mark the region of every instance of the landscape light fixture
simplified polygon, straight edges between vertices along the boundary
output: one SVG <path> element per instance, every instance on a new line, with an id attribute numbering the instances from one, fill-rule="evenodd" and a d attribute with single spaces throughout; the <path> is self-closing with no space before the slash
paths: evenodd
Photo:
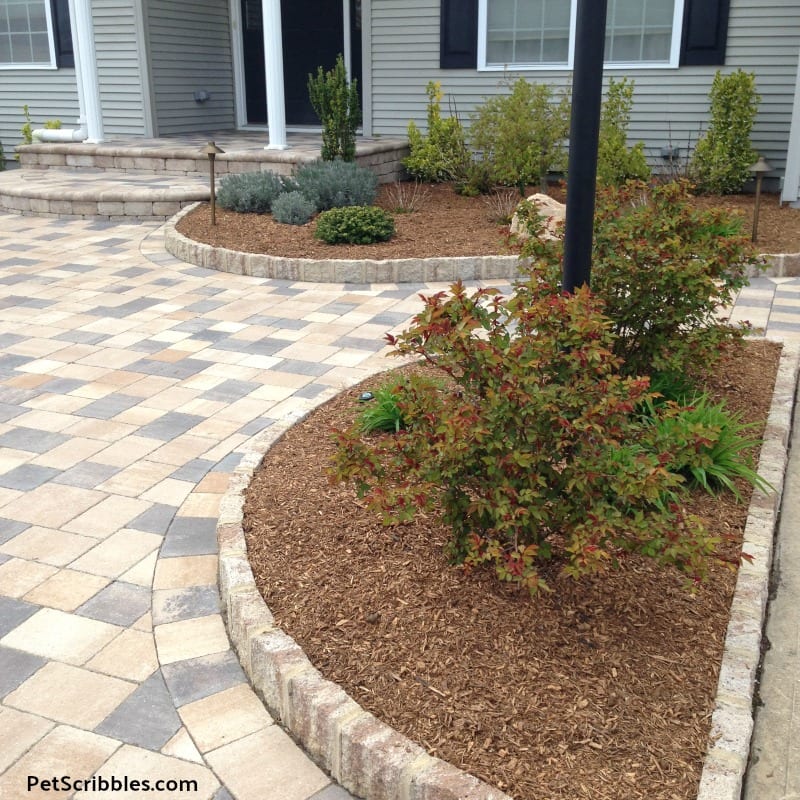
<path id="1" fill-rule="evenodd" d="M 772 170 L 771 166 L 763 156 L 759 156 L 758 161 L 749 167 L 749 171 L 755 175 L 756 179 L 756 190 L 751 241 L 755 243 L 757 239 L 762 182 L 764 174 Z"/>
<path id="2" fill-rule="evenodd" d="M 213 140 L 208 142 L 203 151 L 207 156 L 209 160 L 210 190 L 211 225 L 216 226 L 216 202 L 215 179 L 215 155 L 224 153 L 224 150 L 218 147 Z"/>

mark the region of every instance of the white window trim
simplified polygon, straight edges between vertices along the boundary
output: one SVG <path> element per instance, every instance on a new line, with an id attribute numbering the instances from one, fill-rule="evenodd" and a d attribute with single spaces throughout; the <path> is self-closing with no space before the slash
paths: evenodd
<path id="1" fill-rule="evenodd" d="M 50 63 L 39 62 L 37 63 L 18 63 L 6 64 L 0 63 L 0 70 L 56 70 L 57 68 L 55 49 L 54 27 L 52 17 L 52 10 L 50 0 L 44 0 L 48 33 L 48 40 L 50 59 Z"/>
<path id="2" fill-rule="evenodd" d="M 477 70 L 481 72 L 500 72 L 515 71 L 546 72 L 569 71 L 574 68 L 575 35 L 577 7 L 577 0 L 571 0 L 571 22 L 567 62 L 527 64 L 519 63 L 500 65 L 486 63 L 487 22 L 487 0 L 478 0 L 478 25 Z M 684 6 L 684 0 L 675 0 L 673 18 L 672 37 L 669 61 L 649 62 L 606 62 L 603 70 L 619 70 L 623 71 L 659 69 L 677 69 L 679 66 Z"/>

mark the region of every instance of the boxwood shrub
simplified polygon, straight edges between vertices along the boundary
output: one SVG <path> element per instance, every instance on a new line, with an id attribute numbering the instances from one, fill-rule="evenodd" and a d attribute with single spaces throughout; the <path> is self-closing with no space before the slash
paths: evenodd
<path id="1" fill-rule="evenodd" d="M 388 240 L 394 235 L 395 229 L 393 218 L 382 209 L 372 206 L 349 206 L 330 209 L 320 214 L 317 220 L 315 232 L 316 237 L 330 244 L 346 243 L 355 244 L 369 244 Z"/>

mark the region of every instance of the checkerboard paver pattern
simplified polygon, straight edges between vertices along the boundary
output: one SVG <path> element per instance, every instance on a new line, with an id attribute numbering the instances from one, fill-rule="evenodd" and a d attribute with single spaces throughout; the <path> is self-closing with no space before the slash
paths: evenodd
<path id="1" fill-rule="evenodd" d="M 219 502 L 246 441 L 290 412 L 309 407 L 326 387 L 345 387 L 389 365 L 381 352 L 383 334 L 401 327 L 419 307 L 418 292 L 441 286 L 296 284 L 221 274 L 179 262 L 164 251 L 157 225 L 0 215 L 0 784 L 0 798 L 49 796 L 43 791 L 26 792 L 27 775 L 196 779 L 195 800 L 346 799 L 349 795 L 334 784 L 281 732 L 252 692 L 229 644 L 219 611 L 215 525 Z M 781 338 L 800 337 L 800 279 L 758 278 L 742 293 L 732 313 Z M 76 798 L 111 797 L 113 793 L 78 790 Z M 183 795 L 158 791 L 147 796 L 165 800 Z M 259 772 L 241 768 L 258 758 Z"/>

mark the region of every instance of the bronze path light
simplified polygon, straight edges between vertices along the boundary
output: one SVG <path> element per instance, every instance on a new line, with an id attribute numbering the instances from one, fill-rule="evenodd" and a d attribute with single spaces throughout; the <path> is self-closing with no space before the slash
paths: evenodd
<path id="1" fill-rule="evenodd" d="M 757 240 L 760 205 L 762 183 L 764 174 L 771 171 L 771 166 L 762 155 L 757 162 L 749 167 L 749 171 L 755 175 L 756 179 L 756 188 L 753 224 L 751 241 L 755 243 Z"/>
<path id="2" fill-rule="evenodd" d="M 216 146 L 215 141 L 209 141 L 203 151 L 207 156 L 209 160 L 210 190 L 211 225 L 216 226 L 216 201 L 215 178 L 215 155 L 225 153 L 222 149 Z"/>

